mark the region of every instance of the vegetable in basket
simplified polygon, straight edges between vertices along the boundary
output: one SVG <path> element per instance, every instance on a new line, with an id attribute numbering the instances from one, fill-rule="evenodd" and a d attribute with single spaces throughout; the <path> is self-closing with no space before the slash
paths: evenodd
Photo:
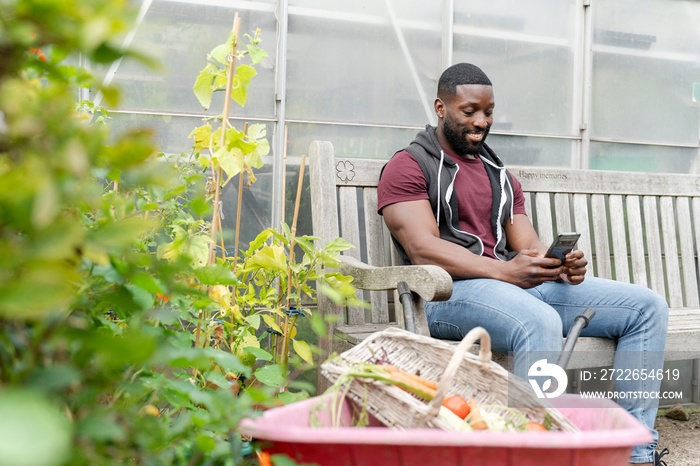
<path id="1" fill-rule="evenodd" d="M 504 406 L 493 406 L 479 407 L 473 397 L 466 401 L 461 395 L 453 395 L 445 398 L 441 404 L 438 414 L 440 418 L 457 431 L 487 430 L 492 431 L 526 431 L 547 430 L 543 425 L 527 418 L 524 414 Z M 336 395 L 336 403 L 333 403 L 333 423 L 336 427 L 340 425 L 339 408 L 349 388 L 349 383 L 356 379 L 369 379 L 396 386 L 409 393 L 428 401 L 432 400 L 436 396 L 438 384 L 434 382 L 389 364 L 356 363 L 341 375 L 327 392 Z M 494 409 L 498 411 L 505 410 L 515 414 L 518 421 L 514 422 L 493 411 L 488 411 L 482 408 Z"/>

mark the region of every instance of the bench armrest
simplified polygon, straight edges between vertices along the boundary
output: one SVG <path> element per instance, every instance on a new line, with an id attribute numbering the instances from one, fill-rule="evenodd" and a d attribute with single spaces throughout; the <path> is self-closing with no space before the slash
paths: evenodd
<path id="1" fill-rule="evenodd" d="M 396 289 L 399 281 L 403 281 L 407 283 L 411 291 L 416 292 L 424 301 L 443 301 L 449 299 L 452 293 L 452 278 L 445 270 L 437 266 L 429 265 L 421 265 L 399 266 L 377 267 L 369 265 L 349 256 L 341 256 L 341 272 L 354 278 L 353 284 L 356 288 L 376 291 Z"/>

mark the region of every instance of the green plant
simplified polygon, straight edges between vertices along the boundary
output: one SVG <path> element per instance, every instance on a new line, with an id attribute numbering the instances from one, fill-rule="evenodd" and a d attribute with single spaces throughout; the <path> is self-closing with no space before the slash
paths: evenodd
<path id="1" fill-rule="evenodd" d="M 248 359 L 266 357 L 256 334 L 263 315 L 279 310 L 265 281 L 271 276 L 264 264 L 270 245 L 261 240 L 237 261 L 214 257 L 212 244 L 219 236 L 206 218 L 213 211 L 198 157 L 168 160 L 158 155 L 148 131 L 133 131 L 117 137 L 111 134 L 108 117 L 88 124 L 94 114 L 109 115 L 89 102 L 75 103 L 75 86 L 93 86 L 91 75 L 81 68 L 64 65 L 64 59 L 78 52 L 94 63 L 109 63 L 123 56 L 147 60 L 121 48 L 116 38 L 128 29 L 133 15 L 123 0 L 13 0 L 0 3 L 0 212 L 0 457 L 3 464 L 31 465 L 172 464 L 240 464 L 244 455 L 242 439 L 236 434 L 236 424 L 260 405 L 274 402 L 281 386 L 288 385 L 287 370 L 277 363 L 254 369 Z M 279 281 L 289 269 L 300 287 L 322 273 L 314 267 L 333 263 L 333 247 L 318 251 L 308 249 L 308 259 L 279 266 Z M 224 143 L 216 163 L 249 147 L 253 139 L 263 151 L 262 131 L 250 127 L 245 138 L 226 128 L 234 143 Z M 114 106 L 119 96 L 115 89 L 102 88 L 107 103 Z M 244 172 L 258 163 L 253 149 L 241 164 Z M 336 281 L 348 293 L 347 279 L 328 275 L 328 282 Z M 289 242 L 290 234 L 268 233 L 272 237 Z M 216 317 L 228 317 L 219 334 Z M 227 292 L 241 301 L 220 300 Z M 298 238 L 298 245 L 311 240 Z"/>
<path id="2" fill-rule="evenodd" d="M 226 42 L 214 48 L 207 56 L 207 64 L 196 79 L 194 93 L 205 108 L 210 106 L 213 92 L 224 91 L 226 96 L 222 113 L 212 120 L 221 123 L 221 128 L 213 129 L 209 121 L 191 132 L 194 143 L 193 159 L 212 174 L 209 197 L 215 206 L 220 205 L 220 189 L 237 176 L 239 198 L 233 254 L 226 254 L 218 209 L 214 210 L 208 238 L 202 232 L 191 241 L 201 245 L 208 240 L 207 277 L 215 277 L 204 281 L 200 272 L 200 282 L 207 285 L 216 305 L 202 312 L 203 322 L 213 319 L 218 322 L 205 338 L 206 343 L 212 330 L 221 329 L 227 338 L 218 338 L 217 347 L 228 341 L 228 349 L 250 364 L 262 359 L 272 364 L 256 371 L 257 380 L 274 385 L 284 380 L 281 376 L 286 372 L 291 348 L 306 363 L 313 364 L 311 347 L 305 341 L 295 338 L 297 317 L 311 315 L 310 309 L 302 307 L 302 293 L 314 300 L 315 292 L 309 282 L 328 283 L 340 301 L 357 303 L 350 278 L 324 269 L 338 267 L 337 253 L 353 246 L 339 239 L 318 250 L 314 248 L 313 237 L 296 237 L 294 223 L 291 229 L 283 222 L 281 234 L 274 229 L 264 230 L 250 245 L 249 249 L 240 256 L 238 233 L 240 225 L 241 192 L 255 181 L 253 169 L 262 166 L 262 157 L 269 152 L 264 125 L 247 126 L 241 131 L 229 126 L 229 105 L 231 98 L 243 107 L 247 98 L 247 91 L 256 72 L 253 66 L 268 55 L 260 47 L 261 37 L 258 29 L 253 36 L 246 35 L 249 41 L 244 52 L 238 52 L 239 22 L 236 17 L 231 34 Z M 267 353 L 260 346 L 261 319 L 267 325 L 270 342 Z M 299 246 L 304 254 L 301 261 L 296 261 L 294 255 L 295 245 Z M 214 249 L 219 243 L 222 256 L 217 260 Z M 250 59 L 251 65 L 240 63 L 245 56 Z M 200 342 L 198 325 L 194 343 Z M 229 269 L 234 275 L 227 275 Z"/>

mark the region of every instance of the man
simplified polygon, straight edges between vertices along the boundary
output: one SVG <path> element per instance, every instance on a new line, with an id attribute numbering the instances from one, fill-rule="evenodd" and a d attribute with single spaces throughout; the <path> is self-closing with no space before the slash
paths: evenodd
<path id="1" fill-rule="evenodd" d="M 525 213 L 522 186 L 504 167 L 500 159 L 485 143 L 493 121 L 494 95 L 491 82 L 480 68 L 464 62 L 448 68 L 440 78 L 434 107 L 438 118 L 438 128 L 427 126 L 406 149 L 397 152 L 384 168 L 378 188 L 378 206 L 401 254 L 408 263 L 440 265 L 454 278 L 453 293 L 449 301 L 425 303 L 431 334 L 438 338 L 459 340 L 473 327 L 482 326 L 490 333 L 494 350 L 514 353 L 515 373 L 524 378 L 538 351 L 556 355 L 562 348 L 562 338 L 580 312 L 591 305 L 597 314 L 581 335 L 613 338 L 618 341 L 615 368 L 662 369 L 669 308 L 664 299 L 647 288 L 593 277 L 585 278 L 587 261 L 580 250 L 571 251 L 564 261 L 544 257 L 547 247 L 540 241 Z M 659 397 L 644 397 L 643 393 L 659 392 L 660 380 L 643 379 L 616 381 L 616 391 L 637 393 L 618 402 L 653 432 L 654 442 L 633 448 L 631 463 L 655 464 L 657 432 L 653 430 Z"/>

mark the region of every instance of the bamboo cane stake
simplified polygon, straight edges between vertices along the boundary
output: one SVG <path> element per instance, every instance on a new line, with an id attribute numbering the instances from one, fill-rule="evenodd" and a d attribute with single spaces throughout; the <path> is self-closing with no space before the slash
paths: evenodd
<path id="1" fill-rule="evenodd" d="M 290 250 L 290 265 L 293 263 L 294 257 L 294 250 L 296 230 L 301 193 L 302 189 L 306 155 L 302 155 L 300 165 L 299 177 L 295 202 L 294 215 L 291 229 Z M 285 315 L 284 332 L 284 339 L 282 349 L 282 354 L 284 358 L 284 366 L 286 370 L 288 359 L 289 329 L 289 315 Z M 291 281 L 292 271 L 290 266 L 288 272 L 286 309 L 288 310 L 290 305 Z"/>
<path id="2" fill-rule="evenodd" d="M 240 235 L 240 220 L 242 208 L 243 173 L 242 170 L 239 174 L 239 180 L 237 200 L 237 205 L 236 224 L 234 244 L 233 272 L 235 277 L 237 271 L 238 247 Z M 230 318 L 231 326 L 235 325 L 235 321 L 233 307 L 236 303 L 237 286 L 234 284 L 232 291 L 232 297 L 231 304 L 232 310 Z M 233 333 L 231 333 L 229 344 L 230 348 L 233 349 Z M 244 135 L 247 136 L 248 124 L 246 121 L 244 128 Z"/>
<path id="3" fill-rule="evenodd" d="M 227 81 L 221 127 L 220 148 L 224 147 L 226 140 L 226 131 L 228 124 L 228 120 L 230 113 L 230 106 L 233 78 L 235 70 L 237 47 L 240 24 L 240 18 L 237 12 L 234 18 L 233 28 L 234 34 L 234 40 L 232 50 L 229 59 L 231 63 L 227 71 Z M 221 184 L 222 170 L 219 165 L 214 181 L 215 186 L 214 215 L 220 216 Z M 211 231 L 212 242 L 210 245 L 209 265 L 213 264 L 215 255 L 213 252 L 216 241 L 216 236 L 217 232 L 216 223 L 212 221 L 212 233 Z"/>
<path id="4" fill-rule="evenodd" d="M 226 261 L 226 253 L 224 244 L 223 233 L 220 236 L 220 240 L 221 252 L 222 260 Z M 221 216 L 218 216 L 217 219 L 218 228 L 220 232 L 223 232 L 222 221 Z"/>
<path id="5" fill-rule="evenodd" d="M 225 146 L 226 129 L 230 112 L 230 104 L 234 71 L 235 71 L 235 62 L 240 24 L 240 18 L 237 12 L 234 17 L 233 24 L 234 39 L 232 51 L 229 57 L 230 63 L 227 72 L 227 81 L 224 105 L 222 116 L 220 148 Z M 220 215 L 221 181 L 222 172 L 221 167 L 216 172 L 212 170 L 215 186 L 214 208 L 213 215 L 215 216 Z M 220 223 L 220 217 L 218 224 L 213 216 L 211 228 L 211 241 L 209 247 L 208 265 L 212 265 L 215 260 L 215 256 L 214 247 L 216 243 L 217 227 Z M 195 347 L 199 347 L 199 341 L 201 333 L 201 321 L 205 312 L 202 309 L 199 314 L 199 320 L 196 331 L 195 338 Z"/>

